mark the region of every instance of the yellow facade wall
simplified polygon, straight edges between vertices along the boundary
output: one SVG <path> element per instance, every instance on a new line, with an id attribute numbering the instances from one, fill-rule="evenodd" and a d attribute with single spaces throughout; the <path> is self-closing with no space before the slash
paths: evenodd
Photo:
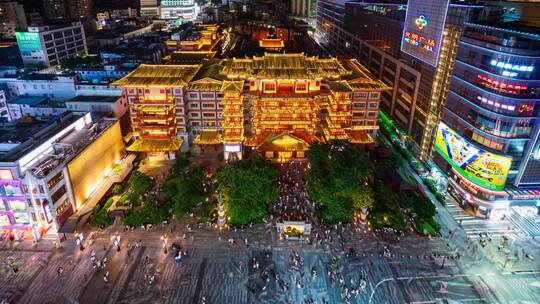
<path id="1" fill-rule="evenodd" d="M 106 175 L 111 173 L 114 166 L 125 154 L 125 147 L 122 138 L 119 121 L 117 121 L 105 131 L 93 142 L 88 146 L 76 157 L 68 163 L 67 167 L 69 174 L 76 206 L 79 208 L 103 180 Z"/>

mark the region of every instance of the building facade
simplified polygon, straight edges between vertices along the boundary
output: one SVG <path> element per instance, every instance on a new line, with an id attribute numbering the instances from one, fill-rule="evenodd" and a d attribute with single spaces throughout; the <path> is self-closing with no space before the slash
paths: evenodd
<path id="1" fill-rule="evenodd" d="M 15 37 L 15 31 L 22 31 L 26 30 L 27 26 L 27 22 L 24 10 L 24 6 L 15 1 L 9 2 L 0 2 L 0 35 L 5 38 L 11 38 Z"/>
<path id="2" fill-rule="evenodd" d="M 434 160 L 449 173 L 452 193 L 465 207 L 469 207 L 479 216 L 489 216 L 493 209 L 506 208 L 509 203 L 523 204 L 528 192 L 530 204 L 535 191 L 528 191 L 540 187 L 540 170 L 538 138 L 540 124 L 538 120 L 540 95 L 540 36 L 524 27 L 519 29 L 502 25 L 496 26 L 489 23 L 466 23 L 462 35 L 452 79 L 451 90 L 447 100 L 434 149 Z M 472 158 L 465 164 L 461 164 L 452 153 L 452 149 L 459 152 L 465 158 Z M 460 137 L 452 135 L 456 132 Z"/>
<path id="3" fill-rule="evenodd" d="M 450 193 L 466 208 L 470 208 L 477 216 L 488 217 L 493 209 L 502 209 L 512 204 L 536 204 L 540 172 L 535 169 L 538 131 L 537 117 L 538 83 L 537 65 L 538 31 L 521 24 L 510 24 L 486 22 L 490 20 L 498 20 L 496 7 L 487 7 L 449 3 L 438 66 L 431 66 L 402 51 L 402 44 L 405 40 L 404 27 L 407 10 L 405 3 L 372 4 L 348 2 L 341 6 L 336 6 L 335 1 L 320 1 L 320 5 L 335 8 L 335 14 L 319 13 L 317 33 L 337 55 L 356 58 L 393 90 L 382 92 L 381 108 L 412 138 L 409 144 L 416 155 L 429 164 L 432 160 L 447 173 Z M 343 16 L 341 23 L 333 21 L 335 16 Z"/>
<path id="4" fill-rule="evenodd" d="M 246 146 L 261 150 L 267 158 L 282 161 L 305 157 L 304 153 L 314 140 L 328 140 L 339 139 L 361 144 L 373 144 L 378 127 L 377 123 L 380 94 L 389 88 L 375 78 L 360 64 L 355 59 L 342 63 L 336 59 L 321 59 L 300 54 L 267 54 L 263 56 L 243 59 L 228 59 L 224 63 L 205 66 L 200 65 L 141 66 L 124 78 L 114 83 L 123 87 L 123 94 L 129 102 L 134 141 L 127 150 L 146 152 L 153 156 L 172 158 L 179 148 L 187 149 L 190 143 L 201 145 L 223 144 L 225 159 L 239 159 Z"/>
<path id="5" fill-rule="evenodd" d="M 310 17 L 311 11 L 311 0 L 292 0 L 291 3 L 291 12 L 293 16 L 306 18 Z"/>
<path id="6" fill-rule="evenodd" d="M 160 10 L 159 1 L 157 0 L 140 0 L 140 13 L 141 17 L 159 17 L 160 15 Z"/>
<path id="7" fill-rule="evenodd" d="M 35 27 L 29 27 L 27 32 L 17 32 L 16 36 L 23 61 L 25 65 L 47 67 L 59 64 L 61 60 L 73 56 L 87 54 L 87 48 L 86 39 L 83 27 L 80 22 L 76 22 L 69 25 L 58 27 L 43 26 Z"/>
<path id="8" fill-rule="evenodd" d="M 160 7 L 160 19 L 182 19 L 188 21 L 192 21 L 196 19 L 196 5 L 194 0 L 161 0 Z"/>
<path id="9" fill-rule="evenodd" d="M 56 237 L 60 228 L 68 218 L 83 206 L 85 201 L 96 188 L 99 182 L 125 154 L 118 120 L 104 120 L 92 122 L 89 114 L 82 116 L 66 115 L 53 123 L 38 130 L 24 142 L 1 144 L 2 152 L 0 156 L 0 229 L 18 239 L 23 237 L 27 239 L 39 240 L 48 233 Z M 17 132 L 16 126 L 13 131 Z"/>

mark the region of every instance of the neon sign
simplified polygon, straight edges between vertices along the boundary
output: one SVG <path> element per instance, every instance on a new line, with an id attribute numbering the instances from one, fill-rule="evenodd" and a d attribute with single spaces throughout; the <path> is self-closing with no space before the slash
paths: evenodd
<path id="1" fill-rule="evenodd" d="M 421 30 L 428 25 L 429 21 L 428 20 L 424 15 L 420 15 L 415 21 L 415 23 L 419 30 Z"/>
<path id="2" fill-rule="evenodd" d="M 495 102 L 484 97 L 478 96 L 477 95 L 477 99 L 483 103 L 488 105 L 493 106 L 496 108 L 501 108 L 505 110 L 512 111 L 516 110 L 514 105 L 499 104 L 501 103 Z"/>
<path id="3" fill-rule="evenodd" d="M 440 50 L 444 31 L 449 4 L 450 0 L 408 0 L 403 30 L 400 50 L 405 53 L 421 61 L 434 67 L 438 66 Z"/>
<path id="4" fill-rule="evenodd" d="M 507 83 L 505 82 L 495 80 L 485 76 L 479 75 L 477 75 L 477 78 L 482 81 L 481 82 L 483 85 L 489 88 L 506 92 L 514 94 L 517 94 L 521 92 L 519 91 L 525 90 L 529 87 L 521 85 Z"/>
<path id="5" fill-rule="evenodd" d="M 509 70 L 527 72 L 531 72 L 534 70 L 534 66 L 520 65 L 514 65 L 500 61 L 495 60 L 491 60 L 490 63 L 493 66 L 500 67 L 498 68 L 503 68 Z"/>
<path id="6" fill-rule="evenodd" d="M 418 46 L 431 52 L 433 52 L 436 44 L 435 40 L 427 38 L 421 35 L 409 32 L 405 32 L 404 37 L 404 41 L 412 45 Z"/>

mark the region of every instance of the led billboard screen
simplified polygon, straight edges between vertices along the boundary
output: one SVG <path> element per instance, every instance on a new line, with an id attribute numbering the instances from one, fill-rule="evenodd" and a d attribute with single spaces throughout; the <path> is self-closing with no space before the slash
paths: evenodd
<path id="1" fill-rule="evenodd" d="M 401 46 L 401 51 L 410 55 L 426 63 L 436 67 L 438 63 L 439 55 L 443 37 L 443 33 L 449 4 L 449 0 L 409 0 L 407 6 L 406 16 L 405 20 Z"/>
<path id="2" fill-rule="evenodd" d="M 439 125 L 435 141 L 434 150 L 438 152 L 453 168 L 466 178 L 475 184 L 490 190 L 503 190 L 507 175 L 511 164 L 512 158 L 487 152 L 471 144 L 442 122 Z"/>

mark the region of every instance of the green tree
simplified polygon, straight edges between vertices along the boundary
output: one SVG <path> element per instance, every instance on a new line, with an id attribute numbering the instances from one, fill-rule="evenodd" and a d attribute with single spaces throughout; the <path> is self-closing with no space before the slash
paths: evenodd
<path id="1" fill-rule="evenodd" d="M 168 219 L 170 215 L 169 211 L 167 207 L 158 203 L 154 198 L 149 198 L 151 199 L 146 200 L 143 206 L 139 208 L 127 210 L 122 220 L 123 225 L 131 226 L 135 227 L 147 224 L 151 224 L 155 225 Z"/>
<path id="2" fill-rule="evenodd" d="M 163 188 L 165 195 L 166 201 L 171 202 L 173 213 L 179 216 L 181 216 L 187 213 L 196 211 L 197 207 L 206 202 L 209 195 L 209 189 L 207 189 L 208 178 L 205 171 L 202 168 L 198 167 L 184 173 L 173 172 L 166 181 Z M 212 208 L 206 206 L 198 210 L 202 213 L 206 210 L 211 210 Z M 209 217 L 205 213 L 204 217 Z"/>
<path id="3" fill-rule="evenodd" d="M 268 206 L 272 201 L 276 200 L 278 195 L 277 182 L 277 169 L 271 164 L 259 155 L 231 163 L 220 169 L 217 175 L 218 185 L 218 192 L 224 197 L 224 204 L 226 212 L 229 217 L 229 222 L 236 225 L 243 225 L 253 222 L 259 222 L 268 214 Z"/>
<path id="4" fill-rule="evenodd" d="M 322 208 L 316 214 L 327 223 L 346 222 L 352 221 L 354 214 L 354 209 L 362 209 L 369 208 L 373 203 L 373 195 L 369 187 L 369 183 L 373 178 L 373 170 L 370 162 L 366 158 L 363 151 L 352 145 L 343 141 L 332 141 L 328 143 L 315 143 L 311 146 L 308 156 L 311 164 L 311 168 L 307 173 L 307 189 L 310 196 L 313 200 L 321 204 Z"/>

